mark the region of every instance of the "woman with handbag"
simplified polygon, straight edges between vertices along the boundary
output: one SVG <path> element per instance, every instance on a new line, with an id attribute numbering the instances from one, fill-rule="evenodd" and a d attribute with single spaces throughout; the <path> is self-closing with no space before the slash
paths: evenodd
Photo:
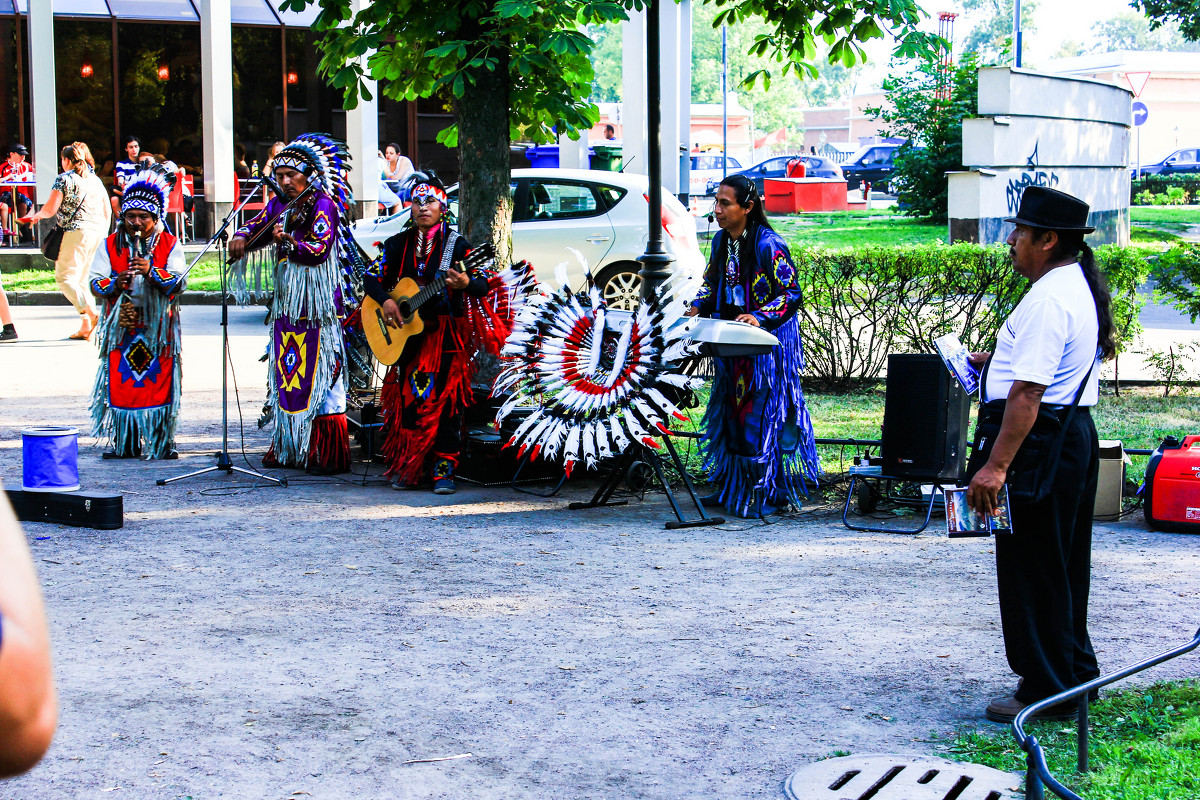
<path id="1" fill-rule="evenodd" d="M 46 219 L 57 214 L 56 226 L 42 238 L 42 253 L 55 263 L 55 277 L 59 288 L 81 317 L 81 328 L 67 338 L 74 340 L 85 340 L 90 337 L 98 318 L 87 282 L 87 275 L 98 248 L 108 233 L 111 219 L 111 209 L 104 183 L 94 173 L 94 161 L 87 144 L 75 142 L 61 150 L 62 172 L 55 181 L 47 201 L 36 213 L 18 220 L 21 224 Z"/>
<path id="2" fill-rule="evenodd" d="M 1089 206 L 1080 199 L 1053 189 L 1035 186 L 1025 189 L 1008 243 L 1014 270 L 1033 284 L 999 331 L 995 352 L 974 354 L 972 361 L 985 363 L 981 384 L 981 404 L 974 448 L 968 467 L 967 503 L 982 514 L 993 514 L 1001 488 L 1007 484 L 1013 532 L 995 537 L 1000 614 L 1008 662 L 1021 681 L 1013 694 L 988 704 L 986 717 L 1008 723 L 1024 708 L 1100 675 L 1087 627 L 1093 509 L 1098 477 L 1098 440 L 1089 409 L 1099 401 L 1097 357 L 1112 358 L 1116 349 L 1108 288 L 1083 237 L 1095 229 L 1087 224 Z M 1070 718 L 1076 713 L 1076 701 L 1068 700 L 1044 710 L 1039 718 Z"/>

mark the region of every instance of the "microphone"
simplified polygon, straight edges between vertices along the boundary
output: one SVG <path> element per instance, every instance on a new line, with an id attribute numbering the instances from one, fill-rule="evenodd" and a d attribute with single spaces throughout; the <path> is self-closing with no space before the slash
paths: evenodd
<path id="1" fill-rule="evenodd" d="M 268 174 L 264 173 L 261 177 L 261 183 L 269 188 L 280 201 L 286 204 L 291 200 L 284 192 L 278 183 Z"/>

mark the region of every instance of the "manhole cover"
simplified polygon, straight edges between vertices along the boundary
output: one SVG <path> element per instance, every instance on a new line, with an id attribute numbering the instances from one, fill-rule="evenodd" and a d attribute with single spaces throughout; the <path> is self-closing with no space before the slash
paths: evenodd
<path id="1" fill-rule="evenodd" d="M 829 759 L 806 766 L 791 775 L 784 786 L 788 800 L 1010 800 L 1017 797 L 1021 778 L 989 767 L 934 758 L 893 755 L 864 755 Z"/>

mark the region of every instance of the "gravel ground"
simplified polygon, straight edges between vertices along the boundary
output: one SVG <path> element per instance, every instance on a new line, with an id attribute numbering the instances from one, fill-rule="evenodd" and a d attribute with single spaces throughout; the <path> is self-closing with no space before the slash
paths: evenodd
<path id="1" fill-rule="evenodd" d="M 592 486 L 576 483 L 552 500 L 469 486 L 452 498 L 301 476 L 285 489 L 217 474 L 157 487 L 153 480 L 205 467 L 220 444 L 218 310 L 188 307 L 185 316 L 185 397 L 179 462 L 102 462 L 90 438 L 81 439 L 80 467 L 84 488 L 125 493 L 125 528 L 107 532 L 31 523 L 25 526 L 48 596 L 62 709 L 59 733 L 45 761 L 26 776 L 0 784 L 0 798 L 778 798 L 789 773 L 834 751 L 936 754 L 959 727 L 983 725 L 982 706 L 1015 686 L 1002 653 L 990 541 L 851 532 L 832 513 L 817 511 L 766 526 L 748 523 L 675 531 L 661 528 L 671 512 L 659 496 L 618 508 L 568 511 L 564 501 L 589 496 Z M 1198 622 L 1196 537 L 1150 532 L 1139 516 L 1096 528 L 1092 629 L 1103 667 L 1114 668 L 1190 639 Z M 19 429 L 28 424 L 77 424 L 86 429 L 86 399 L 96 360 L 92 347 L 51 339 L 75 330 L 69 308 L 14 308 L 23 342 L 0 350 L 8 390 L 0 401 L 0 480 L 20 484 Z M 255 418 L 262 396 L 262 311 L 234 309 L 231 347 L 246 418 Z M 1196 674 L 1194 656 L 1142 675 L 1141 681 Z M 266 439 L 250 425 L 245 447 L 260 455 Z"/>

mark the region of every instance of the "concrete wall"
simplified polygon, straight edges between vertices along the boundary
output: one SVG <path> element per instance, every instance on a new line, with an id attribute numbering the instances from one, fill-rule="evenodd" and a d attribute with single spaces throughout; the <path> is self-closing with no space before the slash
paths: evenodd
<path id="1" fill-rule="evenodd" d="M 1091 206 L 1090 223 L 1098 229 L 1088 238 L 1091 243 L 1129 243 L 1129 152 L 1132 92 L 1120 87 L 1095 80 L 1038 73 L 1002 67 L 980 69 L 978 118 L 963 121 L 963 158 L 970 171 L 949 173 L 950 241 L 1004 242 L 1013 226 L 1003 219 L 1015 215 L 1023 189 L 1031 185 L 1049 186 L 1084 199 Z"/>

